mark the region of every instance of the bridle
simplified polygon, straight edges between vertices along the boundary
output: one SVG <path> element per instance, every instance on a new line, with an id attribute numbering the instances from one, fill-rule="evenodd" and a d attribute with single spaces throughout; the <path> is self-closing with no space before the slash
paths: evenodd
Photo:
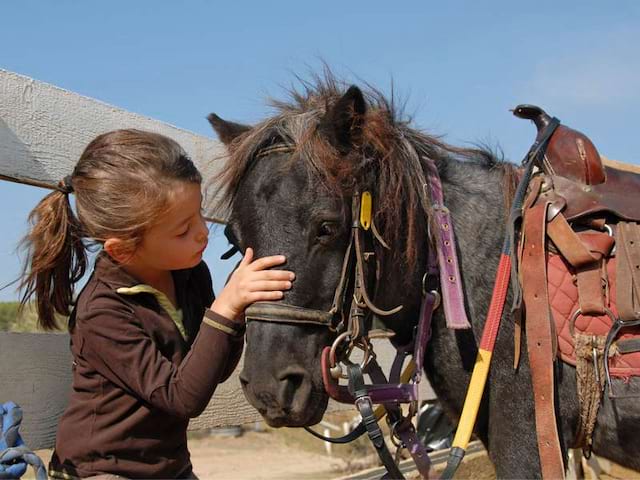
<path id="1" fill-rule="evenodd" d="M 257 302 L 245 310 L 246 322 L 256 321 L 300 325 L 313 325 L 325 327 L 335 334 L 333 344 L 323 350 L 321 359 L 323 382 L 327 393 L 337 401 L 356 404 L 362 418 L 361 424 L 349 434 L 338 439 L 324 437 L 308 428 L 313 435 L 334 443 L 346 443 L 367 432 L 377 452 L 392 478 L 404 478 L 398 468 L 385 443 L 378 421 L 386 412 L 394 443 L 409 450 L 424 478 L 429 476 L 430 464 L 427 453 L 417 438 L 411 419 L 416 412 L 419 402 L 418 385 L 421 378 L 424 354 L 429 337 L 433 311 L 442 303 L 449 328 L 470 328 L 465 311 L 452 223 L 448 209 L 444 206 L 442 187 L 436 167 L 431 159 L 425 158 L 427 183 L 424 189 L 430 198 L 435 232 L 428 232 L 433 245 L 429 248 L 426 270 L 423 279 L 423 297 L 419 321 L 410 344 L 399 348 L 387 379 L 376 360 L 370 339 L 393 335 L 371 330 L 373 314 L 384 318 L 402 311 L 403 305 L 387 310 L 376 307 L 369 294 L 371 282 L 378 288 L 379 272 L 370 266 L 375 256 L 375 244 L 390 250 L 375 227 L 372 192 L 356 190 L 352 195 L 350 239 L 343 259 L 341 272 L 330 309 L 325 311 L 276 302 Z M 287 144 L 276 144 L 258 151 L 255 159 L 274 153 L 294 152 L 294 146 Z M 350 360 L 353 349 L 363 350 L 363 359 L 357 363 Z M 410 404 L 409 413 L 405 416 L 400 407 L 401 402 Z M 240 249 L 227 228 L 225 234 L 235 248 Z M 402 371 L 405 360 L 411 354 L 413 361 Z M 365 384 L 364 373 L 371 378 L 374 384 Z M 339 378 L 348 380 L 348 386 L 338 385 Z M 383 408 L 373 409 L 373 404 L 383 404 Z M 438 278 L 441 294 L 437 289 Z"/>

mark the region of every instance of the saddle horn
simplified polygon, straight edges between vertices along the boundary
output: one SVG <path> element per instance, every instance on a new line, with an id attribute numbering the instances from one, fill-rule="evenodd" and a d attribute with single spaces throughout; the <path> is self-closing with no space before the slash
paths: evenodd
<path id="1" fill-rule="evenodd" d="M 606 172 L 600 156 L 595 146 L 587 136 L 580 132 L 563 125 L 559 125 L 550 137 L 541 167 L 547 174 L 563 176 L 586 185 L 594 185 L 604 183 L 606 179 Z M 536 141 L 552 119 L 541 107 L 528 104 L 522 104 L 515 107 L 512 112 L 516 117 L 531 120 L 536 126 L 538 132 Z"/>

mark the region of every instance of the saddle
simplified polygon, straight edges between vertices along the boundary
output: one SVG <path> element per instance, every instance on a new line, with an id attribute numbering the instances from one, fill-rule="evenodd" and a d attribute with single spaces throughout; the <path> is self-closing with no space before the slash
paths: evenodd
<path id="1" fill-rule="evenodd" d="M 517 251 L 518 279 L 521 286 L 528 352 L 534 393 L 536 425 L 543 477 L 564 477 L 564 472 L 554 409 L 554 361 L 558 358 L 576 367 L 580 413 L 580 422 L 574 443 L 590 455 L 593 430 L 602 395 L 606 390 L 610 397 L 620 397 L 626 394 L 614 391 L 612 377 L 628 378 L 640 374 L 640 208 L 640 169 L 603 159 L 592 142 L 582 133 L 562 125 L 537 106 L 521 105 L 512 111 L 517 117 L 532 120 L 538 130 L 536 141 L 548 141 L 533 160 L 537 168 L 531 179 L 523 209 L 523 217 Z M 516 363 L 519 356 L 519 328 L 516 328 Z"/>

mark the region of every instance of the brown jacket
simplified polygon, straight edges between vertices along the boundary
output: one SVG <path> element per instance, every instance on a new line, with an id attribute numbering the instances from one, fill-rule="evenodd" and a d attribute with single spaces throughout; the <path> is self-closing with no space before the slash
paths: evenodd
<path id="1" fill-rule="evenodd" d="M 183 337 L 176 323 L 152 293 L 123 294 L 116 291 L 139 283 L 115 264 L 105 255 L 100 255 L 93 274 L 82 291 L 70 319 L 71 349 L 73 356 L 73 389 L 69 404 L 59 423 L 54 454 L 50 466 L 52 475 L 64 474 L 79 477 L 108 473 L 131 478 L 185 478 L 192 474 L 186 434 L 189 418 L 198 416 L 206 407 L 217 385 L 227 379 L 238 363 L 243 345 L 242 332 L 236 323 L 208 311 L 204 320 L 203 315 L 214 299 L 209 270 L 204 262 L 191 269 L 173 272 L 178 304 L 182 311 Z"/>

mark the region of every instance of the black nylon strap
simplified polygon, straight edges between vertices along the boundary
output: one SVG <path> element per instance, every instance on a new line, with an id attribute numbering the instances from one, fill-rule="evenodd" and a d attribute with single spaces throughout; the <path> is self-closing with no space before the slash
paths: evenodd
<path id="1" fill-rule="evenodd" d="M 355 404 L 359 411 L 369 437 L 376 450 L 379 457 L 386 469 L 388 473 L 384 478 L 397 479 L 403 479 L 405 478 L 400 471 L 384 440 L 384 437 L 374 413 L 372 402 L 368 395 L 362 371 L 359 365 L 352 364 L 348 366 L 349 388 L 355 399 Z"/>
<path id="2" fill-rule="evenodd" d="M 505 236 L 505 242 L 503 246 L 503 253 L 511 256 L 511 285 L 513 293 L 513 298 L 511 308 L 511 312 L 521 309 L 522 297 L 522 290 L 518 278 L 518 268 L 519 270 L 516 248 L 517 239 L 523 215 L 522 206 L 527 189 L 533 172 L 533 167 L 537 164 L 542 170 L 543 166 L 544 149 L 552 135 L 560 124 L 560 121 L 554 116 L 549 123 L 540 134 L 529 150 L 522 163 L 524 167 L 524 173 L 517 187 L 511 209 L 507 227 L 507 232 Z"/>
<path id="3" fill-rule="evenodd" d="M 315 431 L 308 427 L 303 427 L 304 429 L 315 437 L 327 442 L 335 444 L 344 444 L 349 443 L 363 435 L 367 431 L 363 421 L 361 421 L 354 430 L 347 434 L 343 436 L 339 437 L 328 437 L 321 434 Z"/>

